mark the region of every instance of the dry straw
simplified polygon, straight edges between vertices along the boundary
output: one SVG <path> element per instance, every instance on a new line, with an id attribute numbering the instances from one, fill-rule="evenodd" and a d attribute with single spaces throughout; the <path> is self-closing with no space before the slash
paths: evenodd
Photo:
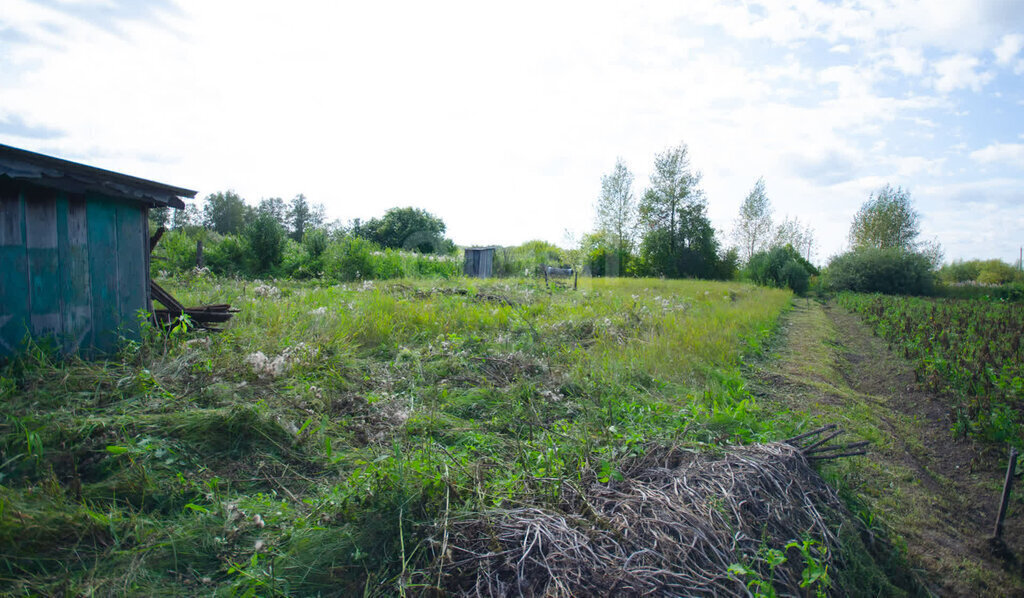
<path id="1" fill-rule="evenodd" d="M 809 465 L 800 449 L 787 444 L 775 443 L 734 448 L 717 454 L 680 448 L 653 450 L 630 466 L 622 481 L 603 484 L 594 480 L 583 490 L 566 483 L 565 502 L 560 509 L 536 508 L 498 509 L 450 523 L 444 585 L 451 596 L 510 596 L 543 597 L 600 596 L 749 596 L 746 582 L 728 573 L 729 564 L 740 563 L 760 571 L 766 580 L 771 574 L 779 595 L 803 595 L 807 590 L 799 587 L 804 564 L 797 550 L 788 552 L 788 561 L 772 573 L 763 558 L 764 548 L 782 548 L 788 541 L 809 538 L 817 541 L 826 564 L 836 556 L 837 539 L 833 527 L 839 523 L 843 507 L 832 490 Z"/>

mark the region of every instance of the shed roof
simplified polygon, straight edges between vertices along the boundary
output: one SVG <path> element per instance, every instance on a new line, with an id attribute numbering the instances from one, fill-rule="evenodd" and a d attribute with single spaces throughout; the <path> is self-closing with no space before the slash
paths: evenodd
<path id="1" fill-rule="evenodd" d="M 195 191 L 135 177 L 9 146 L 0 144 L 0 176 L 7 176 L 13 179 L 27 180 L 39 185 L 73 193 L 96 192 L 109 196 L 141 202 L 152 207 L 162 207 L 166 206 L 183 209 L 185 204 L 180 197 L 195 197 Z"/>

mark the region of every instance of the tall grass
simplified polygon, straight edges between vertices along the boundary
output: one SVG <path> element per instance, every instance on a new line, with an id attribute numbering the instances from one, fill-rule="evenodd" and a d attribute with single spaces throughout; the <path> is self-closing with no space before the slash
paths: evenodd
<path id="1" fill-rule="evenodd" d="M 107 362 L 60 361 L 36 347 L 0 370 L 0 551 L 0 584 L 11 593 L 311 595 L 316 593 L 386 595 L 423 590 L 441 549 L 428 540 L 444 519 L 498 505 L 558 504 L 562 487 L 592 470 L 605 480 L 652 442 L 729 444 L 779 436 L 745 388 L 740 373 L 743 357 L 757 351 L 790 301 L 790 292 L 738 284 L 691 281 L 583 279 L 577 293 L 524 280 L 500 282 L 358 282 L 326 285 L 283 281 L 237 281 L 195 275 L 163 281 L 184 304 L 229 302 L 242 310 L 222 334 L 147 331 L 142 343 L 127 343 L 118 358 Z"/>

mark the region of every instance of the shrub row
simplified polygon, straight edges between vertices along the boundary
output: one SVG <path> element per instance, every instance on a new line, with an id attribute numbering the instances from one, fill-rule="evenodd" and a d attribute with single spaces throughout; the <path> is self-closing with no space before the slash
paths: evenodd
<path id="1" fill-rule="evenodd" d="M 375 243 L 359 237 L 347 236 L 332 238 L 323 230 L 308 232 L 300 243 L 289 238 L 284 240 L 280 257 L 268 263 L 259 259 L 246 236 L 222 235 L 206 230 L 187 231 L 173 230 L 163 236 L 154 254 L 151 266 L 154 276 L 161 271 L 172 274 L 188 271 L 196 267 L 197 240 L 203 242 L 204 266 L 217 275 L 252 277 L 285 277 L 305 279 L 326 277 L 333 280 L 348 281 L 363 279 L 387 279 L 405 277 L 452 278 L 461 275 L 462 263 L 455 255 L 427 254 L 382 248 Z"/>

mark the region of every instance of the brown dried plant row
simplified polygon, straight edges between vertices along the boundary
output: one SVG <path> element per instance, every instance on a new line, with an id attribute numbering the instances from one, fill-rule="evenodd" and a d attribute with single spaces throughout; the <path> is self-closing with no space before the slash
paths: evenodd
<path id="1" fill-rule="evenodd" d="M 744 581 L 727 572 L 730 564 L 741 563 L 760 571 L 765 580 L 772 574 L 762 556 L 764 548 L 781 548 L 790 540 L 811 538 L 820 544 L 824 562 L 834 565 L 837 543 L 834 527 L 841 520 L 842 507 L 834 492 L 810 467 L 801 450 L 784 442 L 733 448 L 720 453 L 679 448 L 652 448 L 625 471 L 622 482 L 599 483 L 593 477 L 584 489 L 566 482 L 560 508 L 525 507 L 514 509 L 496 509 L 450 522 L 447 559 L 443 566 L 445 593 L 457 596 L 491 597 L 650 596 L 750 596 Z M 780 595 L 801 595 L 802 561 L 792 552 L 788 562 L 774 570 L 774 586 Z"/>

